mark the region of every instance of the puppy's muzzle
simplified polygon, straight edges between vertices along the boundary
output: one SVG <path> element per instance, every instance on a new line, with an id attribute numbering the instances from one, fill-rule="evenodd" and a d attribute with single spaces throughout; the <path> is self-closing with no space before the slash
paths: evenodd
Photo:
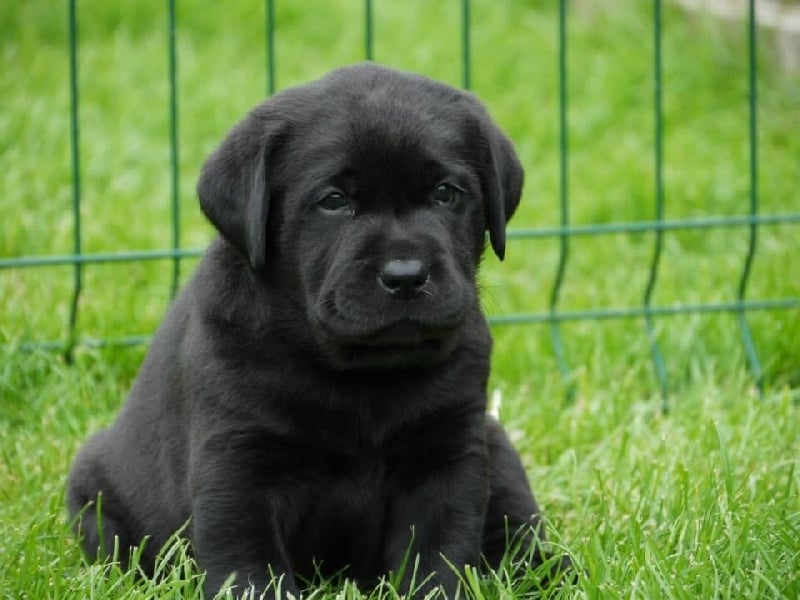
<path id="1" fill-rule="evenodd" d="M 429 279 L 429 269 L 426 263 L 418 259 L 394 259 L 384 264 L 378 275 L 379 284 L 391 297 L 401 300 L 409 300 L 422 294 Z"/>

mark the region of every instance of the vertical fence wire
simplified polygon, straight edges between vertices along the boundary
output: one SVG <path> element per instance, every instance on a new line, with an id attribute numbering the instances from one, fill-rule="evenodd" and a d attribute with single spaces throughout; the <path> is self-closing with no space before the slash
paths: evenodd
<path id="1" fill-rule="evenodd" d="M 549 305 L 551 338 L 556 360 L 563 377 L 568 378 L 570 371 L 566 358 L 559 322 L 556 317 L 569 254 L 569 237 L 565 229 L 569 224 L 569 172 L 568 119 L 568 77 L 567 54 L 567 0 L 560 0 L 559 5 L 558 32 L 559 58 L 559 90 L 560 170 L 560 223 L 562 230 L 559 236 L 559 257 Z M 570 384 L 568 394 L 569 399 L 574 395 L 574 387 Z"/>
<path id="2" fill-rule="evenodd" d="M 274 0 L 266 0 L 265 5 L 266 58 L 266 73 L 267 95 L 272 96 L 275 92 L 276 87 L 275 78 L 275 15 Z"/>
<path id="3" fill-rule="evenodd" d="M 757 84 L 757 32 L 755 0 L 749 0 L 749 11 L 747 23 L 748 33 L 749 141 L 749 170 L 750 182 L 749 205 L 749 216 L 754 219 L 759 213 L 758 178 L 758 137 Z M 763 373 L 751 332 L 744 310 L 739 308 L 738 316 L 743 343 L 749 366 L 753 374 L 759 394 L 763 394 Z M 743 302 L 745 298 L 754 258 L 756 253 L 758 228 L 756 222 L 751 221 L 749 229 L 748 249 L 738 287 L 737 301 Z"/>
<path id="4" fill-rule="evenodd" d="M 177 58 L 177 49 L 176 30 L 177 20 L 175 0 L 169 0 L 168 4 L 169 74 L 170 102 L 169 107 L 170 129 L 171 179 L 171 206 L 172 248 L 174 252 L 170 293 L 171 299 L 176 296 L 180 276 L 181 259 L 178 253 L 180 246 L 180 209 L 178 125 Z"/>
<path id="5" fill-rule="evenodd" d="M 82 250 L 81 215 L 81 178 L 79 132 L 79 117 L 78 64 L 77 60 L 78 48 L 78 31 L 76 11 L 76 0 L 70 0 L 68 7 L 69 46 L 70 66 L 70 126 L 72 181 L 73 243 L 73 253 L 75 257 L 80 257 Z M 70 306 L 68 337 L 65 353 L 65 360 L 70 364 L 73 360 L 73 352 L 77 341 L 76 337 L 79 303 L 82 288 L 83 278 L 82 263 L 76 260 L 73 264 L 73 291 Z"/>
<path id="6" fill-rule="evenodd" d="M 655 196 L 655 222 L 659 224 L 664 221 L 663 149 L 663 102 L 662 79 L 662 45 L 661 36 L 662 4 L 661 0 L 654 0 L 654 61 L 653 65 L 654 81 L 654 142 Z M 667 378 L 663 357 L 658 342 L 652 315 L 649 311 L 658 276 L 663 244 L 663 228 L 655 228 L 655 235 L 652 259 L 650 265 L 649 274 L 644 294 L 645 324 L 650 344 L 651 356 L 661 393 L 663 410 L 667 410 Z"/>
<path id="7" fill-rule="evenodd" d="M 373 29 L 374 25 L 373 16 L 373 4 L 372 0 L 365 0 L 365 56 L 366 60 L 371 61 L 374 59 L 374 33 Z"/>
<path id="8" fill-rule="evenodd" d="M 461 32 L 462 76 L 462 85 L 464 89 L 471 90 L 471 27 L 470 0 L 462 0 L 461 7 Z"/>

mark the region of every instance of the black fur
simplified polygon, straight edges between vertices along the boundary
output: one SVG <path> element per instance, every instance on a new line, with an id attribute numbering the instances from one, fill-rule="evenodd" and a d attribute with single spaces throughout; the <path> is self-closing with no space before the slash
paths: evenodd
<path id="1" fill-rule="evenodd" d="M 221 234 L 209 248 L 190 282 L 173 304 L 155 338 L 128 399 L 114 424 L 91 438 L 76 458 L 69 480 L 68 503 L 89 556 L 109 554 L 118 535 L 124 565 L 130 548 L 149 536 L 142 558 L 146 570 L 168 537 L 183 526 L 200 567 L 206 571 L 205 591 L 211 596 L 234 571 L 237 585 L 265 589 L 271 572 L 284 575 L 284 589 L 297 594 L 303 578 L 339 571 L 366 583 L 399 569 L 407 552 L 420 555 L 417 578 L 452 595 L 458 580 L 448 565 L 480 565 L 482 552 L 496 566 L 505 551 L 508 534 L 528 526 L 528 545 L 540 542 L 538 510 L 518 457 L 499 425 L 485 414 L 491 338 L 479 306 L 475 278 L 488 231 L 492 248 L 502 258 L 505 248 L 505 226 L 520 200 L 523 173 L 512 146 L 472 95 L 428 79 L 369 64 L 342 68 L 311 84 L 284 91 L 255 108 L 227 137 L 206 163 L 197 188 L 202 209 Z M 97 496 L 101 493 L 103 531 L 97 528 Z"/>

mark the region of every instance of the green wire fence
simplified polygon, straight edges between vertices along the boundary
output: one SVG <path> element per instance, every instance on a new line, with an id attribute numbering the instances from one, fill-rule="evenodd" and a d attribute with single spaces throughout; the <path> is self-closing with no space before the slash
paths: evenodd
<path id="1" fill-rule="evenodd" d="M 556 238 L 559 243 L 558 258 L 547 310 L 529 314 L 517 314 L 491 319 L 494 325 L 540 323 L 549 324 L 553 351 L 559 369 L 568 379 L 571 369 L 560 326 L 567 321 L 622 319 L 642 319 L 649 343 L 654 372 L 664 398 L 668 392 L 666 368 L 655 330 L 654 318 L 687 314 L 729 313 L 737 315 L 745 354 L 757 387 L 762 388 L 763 372 L 747 316 L 750 311 L 800 309 L 800 297 L 748 299 L 748 288 L 753 262 L 758 250 L 759 227 L 780 224 L 800 224 L 800 212 L 762 214 L 759 209 L 758 180 L 759 171 L 758 148 L 757 29 L 755 0 L 750 0 L 747 16 L 749 143 L 749 208 L 745 214 L 674 220 L 665 219 L 662 84 L 662 0 L 652 0 L 653 84 L 652 88 L 654 141 L 653 155 L 655 174 L 651 220 L 582 225 L 572 224 L 570 220 L 568 64 L 568 0 L 559 0 L 557 25 L 559 84 L 559 226 L 510 230 L 510 239 Z M 84 265 L 92 264 L 163 260 L 171 261 L 170 294 L 176 294 L 183 259 L 199 257 L 202 250 L 182 248 L 179 225 L 179 128 L 177 27 L 176 0 L 167 1 L 169 104 L 169 128 L 171 189 L 170 202 L 171 245 L 169 249 L 113 253 L 83 253 L 81 228 L 80 77 L 78 70 L 79 34 L 75 0 L 70 0 L 67 5 L 69 39 L 71 152 L 73 252 L 68 255 L 25 256 L 0 258 L 0 269 L 23 269 L 47 266 L 71 266 L 74 271 L 66 340 L 57 342 L 27 341 L 23 348 L 44 348 L 63 351 L 69 361 L 76 346 L 136 345 L 146 343 L 150 337 L 140 336 L 101 340 L 84 340 L 79 338 L 76 327 L 83 285 Z M 716 229 L 721 228 L 747 228 L 749 235 L 746 255 L 741 268 L 735 301 L 673 305 L 653 305 L 653 296 L 658 284 L 664 234 L 669 231 Z M 561 309 L 561 291 L 569 270 L 571 239 L 582 236 L 602 236 L 617 233 L 654 233 L 648 276 L 640 305 L 580 310 Z M 266 89 L 269 95 L 276 91 L 276 39 L 275 0 L 265 0 Z M 471 88 L 471 45 L 470 0 L 460 0 L 462 86 Z M 364 0 L 364 58 L 375 59 L 374 43 L 375 33 L 373 0 Z"/>

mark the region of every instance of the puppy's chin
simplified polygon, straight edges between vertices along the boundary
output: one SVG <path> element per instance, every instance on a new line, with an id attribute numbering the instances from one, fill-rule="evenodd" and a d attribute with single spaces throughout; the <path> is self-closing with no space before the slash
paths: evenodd
<path id="1" fill-rule="evenodd" d="M 317 341 L 327 364 L 335 370 L 374 369 L 388 370 L 410 368 L 431 367 L 444 361 L 451 355 L 457 344 L 458 338 L 458 327 L 451 325 L 444 327 L 433 327 L 411 322 L 397 322 L 375 331 L 364 332 L 342 331 L 320 323 L 317 329 Z"/>

